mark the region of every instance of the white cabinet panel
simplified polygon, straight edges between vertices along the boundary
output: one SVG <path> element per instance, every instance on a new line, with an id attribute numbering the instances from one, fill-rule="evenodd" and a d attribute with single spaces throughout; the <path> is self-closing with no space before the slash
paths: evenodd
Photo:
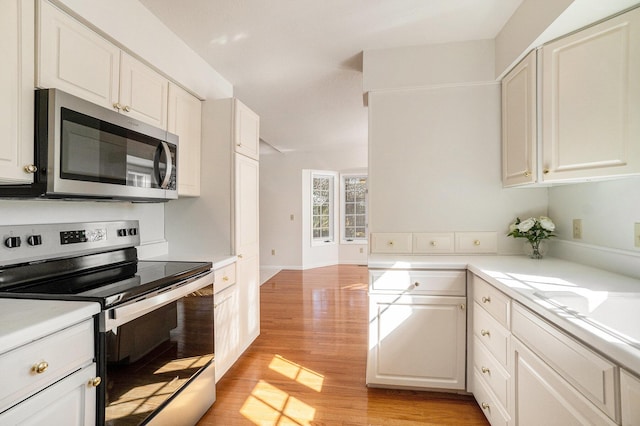
<path id="1" fill-rule="evenodd" d="M 241 258 L 256 257 L 259 253 L 259 217 L 258 213 L 259 199 L 259 164 L 257 161 L 242 155 L 235 155 L 235 250 L 237 255 Z"/>
<path id="2" fill-rule="evenodd" d="M 239 320 L 240 309 L 238 295 L 238 287 L 234 284 L 218 292 L 214 295 L 215 357 L 215 367 L 216 383 L 220 380 L 237 359 L 240 353 Z"/>
<path id="3" fill-rule="evenodd" d="M 458 253 L 478 254 L 485 253 L 497 253 L 497 232 L 455 232 L 455 252 Z"/>
<path id="4" fill-rule="evenodd" d="M 616 424 L 601 411 L 593 405 L 581 394 L 538 357 L 517 340 L 513 339 L 514 353 L 514 370 L 513 377 L 516 398 L 514 402 L 515 406 L 513 411 L 517 426 L 537 426 L 541 425 L 550 426 L 612 425 Z"/>
<path id="5" fill-rule="evenodd" d="M 392 292 L 406 294 L 440 296 L 464 296 L 466 293 L 466 276 L 465 271 L 459 270 L 435 270 L 431 271 L 401 270 L 370 270 L 371 287 L 372 291 L 381 292 Z"/>
<path id="6" fill-rule="evenodd" d="M 237 282 L 240 307 L 239 314 L 239 336 L 241 344 L 240 350 L 242 352 L 247 349 L 252 342 L 257 338 L 260 333 L 260 285 L 259 262 L 258 255 L 252 257 L 238 260 L 237 265 Z"/>
<path id="7" fill-rule="evenodd" d="M 0 183 L 33 183 L 33 174 L 26 172 L 24 167 L 33 163 L 33 134 L 34 98 L 33 89 L 34 67 L 34 5 L 33 1 L 11 0 L 1 0 L 0 5 L 0 50 L 3 54 L 3 63 L 0 69 L 0 132 Z"/>
<path id="8" fill-rule="evenodd" d="M 640 136 L 640 87 L 637 83 L 637 77 L 640 73 L 640 8 L 545 45 L 542 50 L 542 112 L 544 181 L 549 182 L 601 176 L 609 176 L 640 173 L 640 146 L 637 142 Z"/>
<path id="9" fill-rule="evenodd" d="M 244 155 L 255 160 L 259 160 L 259 116 L 237 99 L 234 99 L 234 112 L 235 116 L 234 139 L 237 153 Z"/>
<path id="10" fill-rule="evenodd" d="M 556 328 L 551 326 L 535 315 L 518 304 L 514 304 L 512 315 L 512 333 L 517 337 L 554 369 L 566 380 L 582 392 L 588 399 L 615 420 L 618 401 L 616 389 L 616 366 Z"/>
<path id="11" fill-rule="evenodd" d="M 632 375 L 625 370 L 621 370 L 620 373 L 621 399 L 622 425 L 625 426 L 640 425 L 640 379 Z"/>
<path id="12" fill-rule="evenodd" d="M 413 254 L 445 254 L 454 252 L 454 233 L 413 233 Z"/>
<path id="13" fill-rule="evenodd" d="M 96 363 L 91 364 L 31 397 L 25 401 L 0 415 L 0 424 L 7 425 L 20 425 L 29 426 L 50 425 L 83 426 L 95 424 L 96 416 L 96 389 L 91 383 L 96 373 Z"/>
<path id="14" fill-rule="evenodd" d="M 57 88 L 97 104 L 111 109 L 118 99 L 120 60 L 120 50 L 115 46 L 68 15 L 60 11 L 47 1 L 39 0 L 39 14 L 37 86 L 43 88 Z"/>
<path id="15" fill-rule="evenodd" d="M 382 386 L 387 385 L 420 388 L 465 389 L 465 359 L 466 299 L 462 297 L 399 296 L 395 295 L 383 296 L 370 296 L 370 346 L 367 364 L 367 384 L 371 386 Z"/>
<path id="16" fill-rule="evenodd" d="M 536 50 L 533 50 L 502 79 L 502 177 L 504 186 L 511 186 L 535 182 L 537 178 L 537 89 Z"/>
<path id="17" fill-rule="evenodd" d="M 153 70 L 124 52 L 121 53 L 120 73 L 119 102 L 123 112 L 132 117 L 162 129 L 167 129 L 168 80 Z"/>
<path id="18" fill-rule="evenodd" d="M 178 193 L 180 197 L 189 196 L 200 196 L 201 158 L 201 130 L 202 104 L 199 100 L 175 84 L 169 82 L 168 100 L 168 116 L 167 131 L 179 136 L 178 163 Z"/>
<path id="19" fill-rule="evenodd" d="M 371 233 L 371 253 L 407 254 L 412 253 L 412 244 L 413 238 L 411 233 Z"/>

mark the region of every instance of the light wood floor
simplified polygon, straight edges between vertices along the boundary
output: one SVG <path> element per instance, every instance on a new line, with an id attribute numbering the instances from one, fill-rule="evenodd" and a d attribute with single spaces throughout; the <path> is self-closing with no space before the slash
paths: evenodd
<path id="1" fill-rule="evenodd" d="M 217 401 L 198 424 L 200 426 L 271 425 L 488 425 L 481 411 L 471 397 L 451 394 L 366 388 L 365 381 L 368 324 L 367 279 L 367 267 L 342 265 L 303 271 L 281 271 L 261 286 L 261 335 L 217 384 Z"/>

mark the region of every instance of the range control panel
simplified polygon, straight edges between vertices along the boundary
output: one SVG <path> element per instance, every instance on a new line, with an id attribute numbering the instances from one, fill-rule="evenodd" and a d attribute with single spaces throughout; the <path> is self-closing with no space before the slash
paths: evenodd
<path id="1" fill-rule="evenodd" d="M 125 221 L 95 222 L 55 224 L 23 225 L 14 225 L 0 226 L 0 267 L 16 264 L 60 257 L 71 256 L 127 247 L 134 247 L 140 244 L 138 220 Z"/>

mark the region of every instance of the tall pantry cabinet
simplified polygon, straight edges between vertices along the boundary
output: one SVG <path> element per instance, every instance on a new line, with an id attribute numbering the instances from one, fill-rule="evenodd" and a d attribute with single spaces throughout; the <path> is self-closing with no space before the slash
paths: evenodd
<path id="1" fill-rule="evenodd" d="M 236 272 L 238 307 L 238 322 L 239 352 L 243 352 L 259 334 L 260 330 L 259 230 L 259 117 L 237 99 L 229 98 L 205 102 L 203 118 L 208 137 L 203 146 L 203 169 L 208 169 L 205 174 L 211 177 L 211 181 L 203 180 L 202 185 L 211 187 L 204 191 L 213 195 L 213 203 L 211 217 L 213 227 L 220 226 L 225 227 L 231 224 L 229 232 L 230 251 L 237 256 Z M 212 237 L 224 239 L 224 235 L 215 235 Z M 230 210 L 224 211 L 227 204 Z"/>

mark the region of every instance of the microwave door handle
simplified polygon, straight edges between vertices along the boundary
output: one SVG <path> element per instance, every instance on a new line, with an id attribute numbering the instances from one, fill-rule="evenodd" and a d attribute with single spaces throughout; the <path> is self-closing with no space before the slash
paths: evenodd
<path id="1" fill-rule="evenodd" d="M 157 179 L 160 184 L 160 188 L 166 189 L 169 184 L 172 171 L 173 167 L 170 150 L 168 144 L 165 142 L 163 140 L 157 148 L 154 160 L 154 165 Z M 160 149 L 163 150 L 167 159 L 167 163 L 166 172 L 164 178 L 161 176 L 159 164 L 160 160 Z"/>

